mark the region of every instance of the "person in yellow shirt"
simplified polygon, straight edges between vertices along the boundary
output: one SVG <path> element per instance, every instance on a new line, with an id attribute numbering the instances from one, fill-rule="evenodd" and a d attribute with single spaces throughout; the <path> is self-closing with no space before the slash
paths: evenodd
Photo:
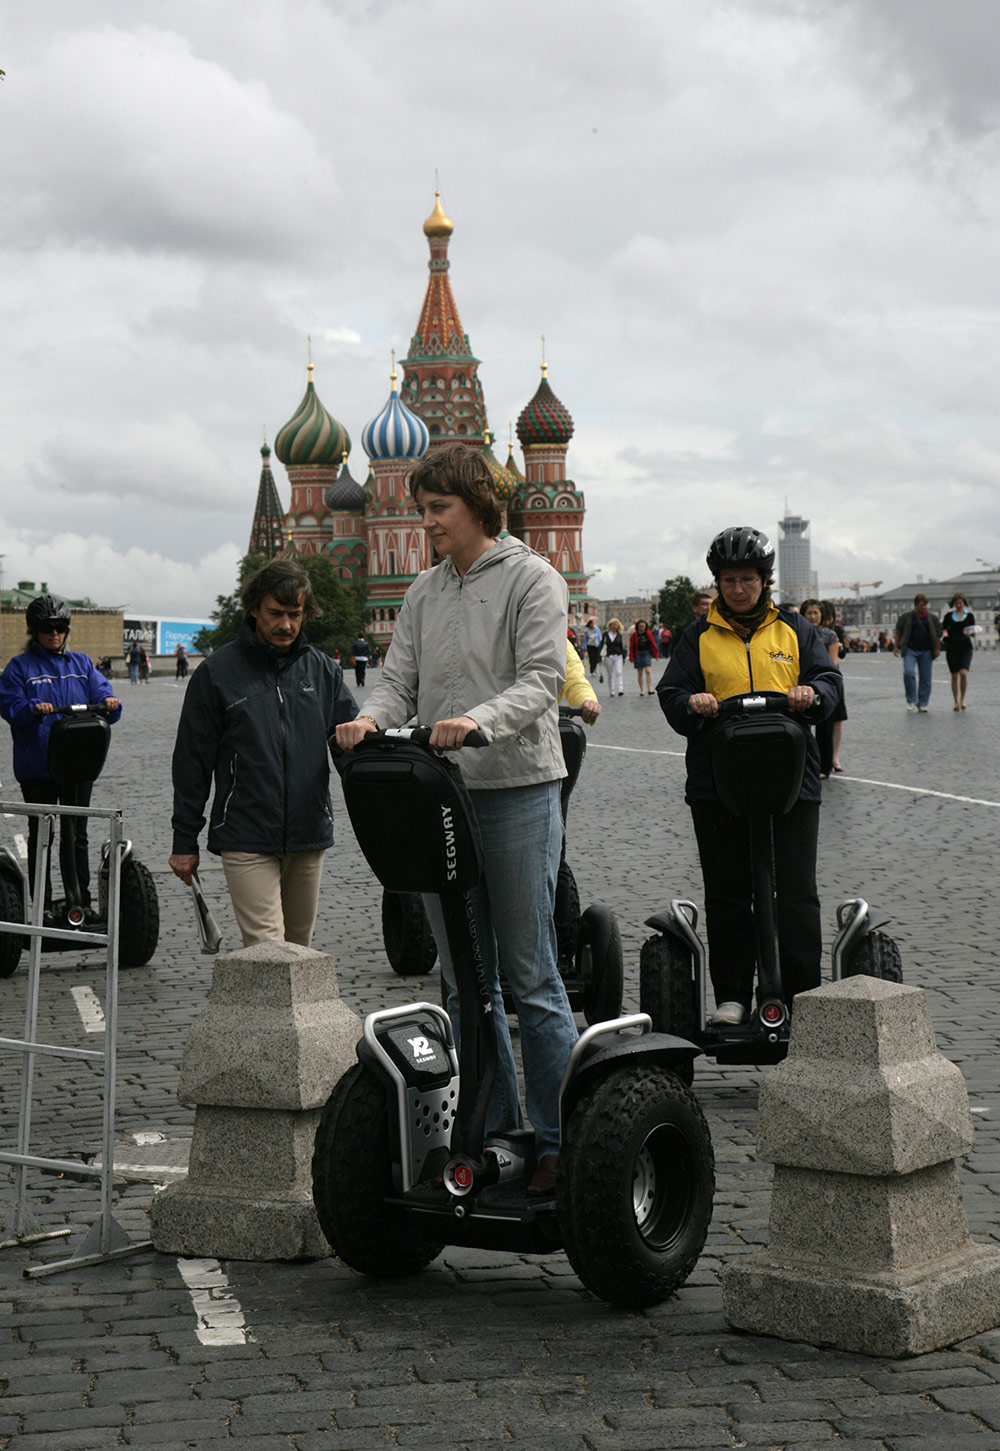
<path id="1" fill-rule="evenodd" d="M 593 725 L 602 710 L 595 692 L 589 682 L 581 658 L 567 638 L 566 659 L 566 677 L 565 682 L 558 695 L 558 704 L 580 707 L 582 711 L 582 719 L 588 724 Z"/>

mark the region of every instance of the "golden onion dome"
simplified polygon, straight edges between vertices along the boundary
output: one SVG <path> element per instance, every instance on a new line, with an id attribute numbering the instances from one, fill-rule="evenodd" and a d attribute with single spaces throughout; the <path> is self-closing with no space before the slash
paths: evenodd
<path id="1" fill-rule="evenodd" d="M 440 191 L 435 191 L 435 205 L 433 211 L 423 224 L 423 231 L 427 237 L 449 237 L 453 231 L 453 224 L 443 211 L 440 200 Z"/>

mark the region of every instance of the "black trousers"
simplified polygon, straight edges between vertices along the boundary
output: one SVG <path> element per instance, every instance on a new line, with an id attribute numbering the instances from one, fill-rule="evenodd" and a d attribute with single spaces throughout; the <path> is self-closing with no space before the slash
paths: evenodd
<path id="1" fill-rule="evenodd" d="M 601 649 L 600 645 L 595 646 L 587 645 L 587 651 L 589 662 L 590 674 L 593 675 L 597 670 L 599 665 Z"/>
<path id="2" fill-rule="evenodd" d="M 19 783 L 23 799 L 29 804 L 73 804 L 85 807 L 90 805 L 93 783 L 84 783 L 75 787 L 58 785 L 55 781 L 44 779 Z M 75 858 L 82 906 L 91 906 L 87 818 L 76 818 Z M 32 815 L 28 820 L 28 849 L 29 891 L 33 889 L 38 837 L 38 817 Z M 52 845 L 44 892 L 43 908 L 47 910 L 52 907 L 51 861 L 54 854 L 58 860 L 58 848 L 60 825 L 57 821 Z"/>
<path id="3" fill-rule="evenodd" d="M 704 882 L 706 924 L 709 952 L 709 967 L 717 1004 L 734 1000 L 749 1009 L 752 1003 L 756 956 L 752 899 L 752 870 L 748 821 L 731 816 L 717 801 L 699 801 L 691 804 Z M 798 992 L 820 986 L 822 946 L 820 908 L 816 884 L 816 860 L 820 803 L 799 801 L 788 814 L 774 818 L 774 854 L 777 924 L 782 978 L 787 1001 Z"/>
<path id="4" fill-rule="evenodd" d="M 368 662 L 367 657 L 363 659 L 355 657 L 355 679 L 357 687 L 362 687 L 365 683 L 366 673 Z"/>

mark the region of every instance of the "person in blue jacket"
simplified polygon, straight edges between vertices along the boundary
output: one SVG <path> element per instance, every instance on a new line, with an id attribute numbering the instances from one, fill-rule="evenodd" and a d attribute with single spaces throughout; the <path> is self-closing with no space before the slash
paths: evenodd
<path id="1" fill-rule="evenodd" d="M 107 681 L 85 654 L 66 650 L 71 624 L 71 611 L 66 602 L 48 593 L 31 600 L 25 612 L 28 636 L 24 651 L 12 658 L 0 676 L 0 713 L 10 725 L 13 739 L 13 769 L 27 803 L 63 804 L 66 789 L 75 793 L 71 804 L 90 805 L 92 783 L 65 788 L 51 778 L 46 766 L 53 711 L 69 704 L 104 704 L 111 723 L 118 721 L 122 707 Z M 89 908 L 91 902 L 87 818 L 81 816 L 77 822 L 75 841 L 77 868 L 82 907 Z M 28 858 L 30 885 L 34 883 L 39 817 L 30 816 L 28 830 Z M 43 906 L 45 913 L 52 911 L 51 872 L 47 870 Z"/>

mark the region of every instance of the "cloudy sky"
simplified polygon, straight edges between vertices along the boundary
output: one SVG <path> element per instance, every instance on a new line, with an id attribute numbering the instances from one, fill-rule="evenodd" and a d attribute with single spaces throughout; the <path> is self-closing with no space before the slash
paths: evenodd
<path id="1" fill-rule="evenodd" d="M 319 395 L 353 437 L 352 472 L 365 474 L 360 432 L 387 397 L 390 349 L 405 355 L 426 285 L 427 246 L 421 230 L 439 172 L 443 206 L 454 221 L 450 275 L 500 442 L 535 389 L 543 333 L 552 385 L 576 420 L 568 470 L 586 493 L 585 562 L 601 597 L 652 589 L 679 571 L 701 579 L 707 539 L 723 524 L 746 521 L 773 531 L 786 506 L 808 518 L 821 582 L 929 579 L 1000 560 L 1000 5 L 988 0 L 512 0 L 501 6 L 421 0 L 5 0 L 0 28 L 0 317 L 0 546 L 5 584 L 24 577 L 151 613 L 201 615 L 230 586 L 249 535 L 264 429 L 270 440 L 300 402 L 310 333 Z"/>

